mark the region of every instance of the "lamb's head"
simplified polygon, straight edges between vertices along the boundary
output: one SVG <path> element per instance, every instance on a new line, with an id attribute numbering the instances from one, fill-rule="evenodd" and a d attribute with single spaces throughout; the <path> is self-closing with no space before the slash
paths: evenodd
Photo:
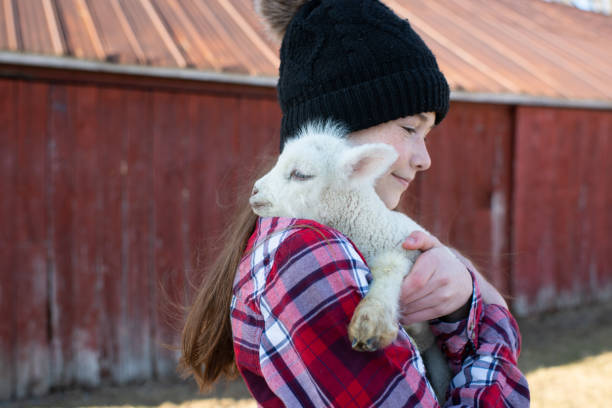
<path id="1" fill-rule="evenodd" d="M 341 197 L 348 193 L 372 194 L 378 200 L 374 187 L 376 179 L 385 173 L 397 158 L 397 154 L 394 148 L 386 144 L 379 143 L 354 145 L 346 137 L 347 131 L 342 127 L 331 122 L 315 122 L 307 125 L 300 130 L 296 136 L 287 142 L 274 167 L 263 177 L 256 181 L 250 201 L 253 211 L 260 216 L 276 216 L 313 219 L 322 222 L 330 218 L 329 212 L 339 210 L 330 208 L 330 197 Z"/>

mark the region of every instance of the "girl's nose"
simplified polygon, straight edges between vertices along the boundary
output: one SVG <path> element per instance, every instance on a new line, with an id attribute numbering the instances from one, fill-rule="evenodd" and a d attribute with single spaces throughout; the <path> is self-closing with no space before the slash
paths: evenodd
<path id="1" fill-rule="evenodd" d="M 258 187 L 254 187 L 252 191 L 251 196 L 257 195 L 256 194 L 260 191 L 256 188 Z"/>
<path id="2" fill-rule="evenodd" d="M 431 164 L 431 159 L 428 152 L 426 145 L 423 143 L 418 150 L 414 152 L 411 158 L 411 163 L 412 167 L 419 171 L 427 170 Z"/>

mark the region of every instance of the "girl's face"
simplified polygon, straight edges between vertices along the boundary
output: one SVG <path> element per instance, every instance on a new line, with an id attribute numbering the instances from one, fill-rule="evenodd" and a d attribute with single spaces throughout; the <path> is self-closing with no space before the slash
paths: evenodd
<path id="1" fill-rule="evenodd" d="M 378 179 L 375 187 L 378 194 L 388 208 L 393 210 L 398 205 L 402 194 L 419 171 L 427 170 L 432 163 L 426 145 L 426 136 L 434 126 L 435 112 L 428 112 L 404 117 L 351 133 L 348 138 L 356 144 L 375 143 L 387 143 L 395 148 L 399 156 L 388 172 Z"/>

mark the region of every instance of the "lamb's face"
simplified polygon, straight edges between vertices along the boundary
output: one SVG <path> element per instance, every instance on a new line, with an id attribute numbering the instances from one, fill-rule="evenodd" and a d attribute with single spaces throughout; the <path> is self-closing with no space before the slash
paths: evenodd
<path id="1" fill-rule="evenodd" d="M 273 169 L 255 183 L 250 202 L 254 212 L 260 216 L 275 216 L 321 220 L 321 203 L 323 194 L 335 183 L 335 172 L 333 168 L 333 147 L 326 145 L 312 138 L 302 138 L 288 143 Z"/>

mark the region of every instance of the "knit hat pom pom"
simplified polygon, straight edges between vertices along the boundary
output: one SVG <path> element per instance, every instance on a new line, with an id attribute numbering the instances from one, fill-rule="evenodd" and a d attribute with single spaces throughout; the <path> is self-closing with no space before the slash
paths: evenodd
<path id="1" fill-rule="evenodd" d="M 276 40 L 281 41 L 284 35 L 288 25 L 299 8 L 309 0 L 254 0 L 255 11 L 261 16 L 268 30 Z"/>

